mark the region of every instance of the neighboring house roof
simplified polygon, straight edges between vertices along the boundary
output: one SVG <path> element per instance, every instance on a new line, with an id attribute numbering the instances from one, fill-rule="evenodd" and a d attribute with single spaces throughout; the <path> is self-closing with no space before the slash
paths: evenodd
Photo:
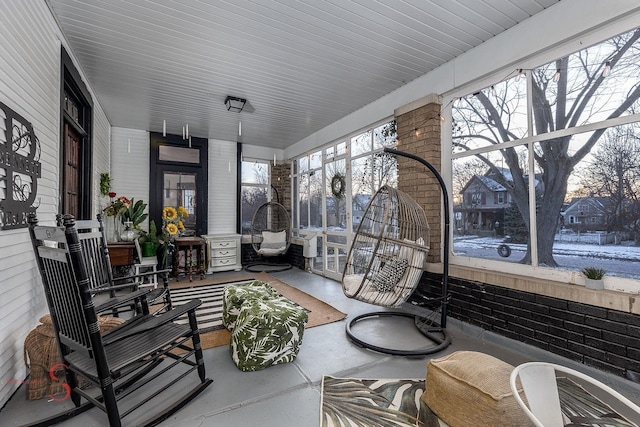
<path id="1" fill-rule="evenodd" d="M 363 210 L 366 208 L 372 197 L 372 195 L 368 194 L 356 194 L 354 198 L 353 199 L 353 204 L 354 208 L 360 208 L 358 209 Z"/>
<path id="2" fill-rule="evenodd" d="M 484 175 L 474 175 L 467 183 L 461 191 L 460 194 L 465 193 L 471 184 L 476 180 L 486 187 L 489 191 L 493 192 L 497 192 L 508 191 L 503 185 L 499 183 L 493 178 L 491 178 L 496 176 L 496 174 L 490 170 Z M 513 178 L 511 172 L 508 168 L 500 168 L 499 166 L 498 170 L 503 176 L 507 182 L 513 182 Z M 534 184 L 537 190 L 540 191 L 540 180 L 537 174 L 534 180 Z M 526 179 L 527 175 L 524 176 Z"/>
<path id="3" fill-rule="evenodd" d="M 493 179 L 486 176 L 477 176 L 477 179 L 481 181 L 488 189 L 495 192 L 496 191 L 506 191 L 506 188 L 502 185 Z"/>
<path id="4" fill-rule="evenodd" d="M 576 211 L 584 212 L 585 204 L 596 209 L 596 212 L 589 212 L 588 215 L 593 215 L 594 213 L 605 214 L 611 213 L 615 207 L 615 203 L 610 197 L 581 197 L 579 198 L 573 198 L 570 203 L 569 207 L 565 210 L 564 215 L 572 215 L 576 216 L 580 215 Z"/>
<path id="5" fill-rule="evenodd" d="M 462 194 L 466 192 L 470 186 L 472 186 L 474 182 L 479 182 L 483 186 L 487 188 L 490 192 L 506 191 L 506 188 L 491 178 L 485 176 L 479 175 L 475 175 L 469 180 L 460 193 Z"/>

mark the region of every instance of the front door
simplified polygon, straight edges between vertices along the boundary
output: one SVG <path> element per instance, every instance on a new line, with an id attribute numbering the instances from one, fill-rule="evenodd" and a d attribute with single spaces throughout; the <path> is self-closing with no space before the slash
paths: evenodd
<path id="1" fill-rule="evenodd" d="M 63 175 L 63 213 L 72 215 L 76 218 L 81 218 L 79 198 L 81 193 L 82 184 L 81 179 L 82 175 L 81 164 L 81 152 L 82 148 L 80 135 L 76 132 L 74 128 L 67 123 L 64 124 Z"/>
<path id="2" fill-rule="evenodd" d="M 61 101 L 60 146 L 59 166 L 61 173 L 59 195 L 60 200 L 59 213 L 70 214 L 79 219 L 86 219 L 91 216 L 92 186 L 92 100 L 88 91 L 65 49 L 62 48 L 63 79 L 61 86 Z"/>
<path id="3" fill-rule="evenodd" d="M 184 222 L 185 230 L 184 234 L 200 236 L 208 233 L 208 155 L 208 140 L 203 138 L 191 138 L 190 142 L 175 135 L 162 136 L 162 134 L 151 133 L 151 161 L 149 206 L 150 220 L 154 220 L 158 229 L 162 227 L 162 210 L 166 207 L 176 207 L 183 206 L 189 214 Z"/>

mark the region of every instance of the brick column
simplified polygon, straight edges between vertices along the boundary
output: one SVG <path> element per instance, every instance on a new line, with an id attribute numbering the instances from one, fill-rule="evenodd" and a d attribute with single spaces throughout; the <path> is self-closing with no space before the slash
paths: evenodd
<path id="1" fill-rule="evenodd" d="M 395 110 L 394 114 L 397 126 L 398 142 L 398 150 L 412 154 L 422 158 L 434 166 L 436 170 L 441 171 L 441 121 L 439 115 L 441 106 L 437 95 L 432 94 L 427 96 Z M 420 163 L 408 158 L 398 157 L 398 189 L 410 195 L 425 211 L 430 227 L 430 250 L 427 258 L 428 262 L 441 262 L 442 226 L 442 195 L 440 185 L 430 170 Z"/>
<path id="2" fill-rule="evenodd" d="M 280 203 L 286 208 L 290 215 L 292 206 L 291 201 L 291 166 L 289 161 L 282 161 L 271 167 L 271 184 L 276 188 L 280 198 Z M 276 201 L 276 195 L 272 193 L 272 201 Z"/>

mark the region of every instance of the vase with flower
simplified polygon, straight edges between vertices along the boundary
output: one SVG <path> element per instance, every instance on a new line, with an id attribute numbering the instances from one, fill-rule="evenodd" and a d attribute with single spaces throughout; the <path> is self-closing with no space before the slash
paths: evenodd
<path id="1" fill-rule="evenodd" d="M 120 216 L 123 211 L 128 208 L 131 203 L 127 197 L 123 196 L 116 198 L 116 192 L 109 192 L 110 204 L 102 210 L 106 217 L 104 224 L 106 237 L 108 242 L 116 242 L 120 240 L 120 235 L 122 227 L 122 222 Z"/>
<path id="2" fill-rule="evenodd" d="M 147 206 L 148 205 L 141 200 L 134 201 L 136 199 L 131 198 L 126 208 L 121 211 L 120 216 L 121 221 L 124 226 L 124 230 L 120 236 L 122 241 L 132 241 L 137 238 L 141 230 L 140 224 L 149 216 L 144 212 Z"/>
<path id="3" fill-rule="evenodd" d="M 164 208 L 162 214 L 163 223 L 162 230 L 162 246 L 163 248 L 161 256 L 161 262 L 162 268 L 168 268 L 168 255 L 169 255 L 173 240 L 180 232 L 185 230 L 184 224 L 184 220 L 188 215 L 188 211 L 182 206 L 175 208 L 170 206 Z"/>

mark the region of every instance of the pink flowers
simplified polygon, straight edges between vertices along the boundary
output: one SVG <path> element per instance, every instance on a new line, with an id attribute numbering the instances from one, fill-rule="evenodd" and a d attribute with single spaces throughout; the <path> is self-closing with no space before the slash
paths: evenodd
<path id="1" fill-rule="evenodd" d="M 107 207 L 102 210 L 108 216 L 115 216 L 121 213 L 125 210 L 131 205 L 131 201 L 125 196 L 121 196 L 114 200 L 112 199 L 116 196 L 116 192 L 110 192 L 109 195 L 111 202 Z"/>

